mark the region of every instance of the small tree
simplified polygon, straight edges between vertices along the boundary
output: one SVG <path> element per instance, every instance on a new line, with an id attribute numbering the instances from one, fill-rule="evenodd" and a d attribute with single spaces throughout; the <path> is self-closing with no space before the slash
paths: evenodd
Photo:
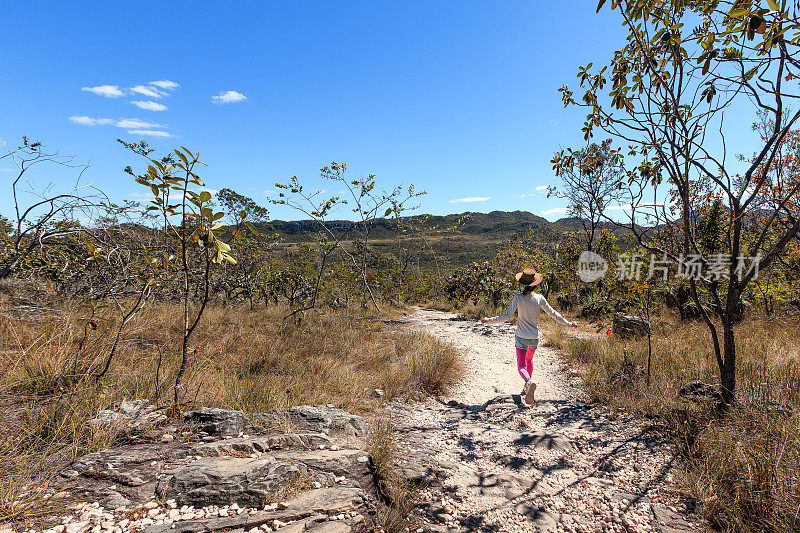
<path id="1" fill-rule="evenodd" d="M 335 196 L 325 197 L 323 191 L 306 192 L 296 176 L 292 176 L 288 183 L 276 183 L 276 187 L 281 191 L 278 199 L 272 200 L 275 204 L 288 206 L 304 214 L 313 220 L 318 226 L 322 235 L 327 236 L 319 244 L 322 251 L 316 285 L 308 309 L 313 308 L 316 304 L 321 278 L 329 256 L 335 250 L 340 251 L 352 265 L 360 278 L 366 300 L 368 296 L 376 311 L 381 311 L 369 282 L 369 267 L 368 260 L 371 234 L 374 224 L 380 217 L 399 216 L 407 209 L 406 202 L 424 193 L 415 192 L 412 184 L 407 189 L 397 186 L 388 191 L 376 192 L 377 185 L 374 174 L 370 174 L 367 178 L 353 179 L 348 176 L 346 164 L 334 162 L 320 170 L 320 174 L 323 179 L 335 182 L 336 186 L 343 188 L 345 197 Z M 353 221 L 347 221 L 344 226 L 331 224 L 328 220 L 329 216 L 338 206 L 348 205 L 358 218 Z M 361 254 L 349 249 L 343 245 L 351 236 L 361 242 Z"/>
<path id="2" fill-rule="evenodd" d="M 82 235 L 85 239 L 96 240 L 101 232 L 102 227 L 88 228 L 82 221 L 100 221 L 104 209 L 109 205 L 104 195 L 98 189 L 79 183 L 88 165 L 75 165 L 73 158 L 46 151 L 41 142 L 33 142 L 24 136 L 21 146 L 12 149 L 0 138 L 0 143 L 5 151 L 0 157 L 0 161 L 6 159 L 14 166 L 10 187 L 10 193 L 14 212 L 11 219 L 2 219 L 9 243 L 0 259 L 0 279 L 8 277 L 36 250 L 42 247 L 62 245 L 66 238 Z M 24 181 L 35 168 L 53 166 L 77 170 L 76 181 L 63 192 L 54 192 L 52 183 L 40 191 L 23 188 L 30 182 Z"/>
<path id="3" fill-rule="evenodd" d="M 551 185 L 548 189 L 548 197 L 554 196 L 568 200 L 568 214 L 577 217 L 583 228 L 583 237 L 587 250 L 592 251 L 595 239 L 607 208 L 620 202 L 625 196 L 618 184 L 624 173 L 621 154 L 611 146 L 612 140 L 608 139 L 599 144 L 593 143 L 581 150 L 566 149 L 556 153 L 552 161 L 556 176 L 561 178 L 564 184 L 560 189 Z"/>
<path id="4" fill-rule="evenodd" d="M 734 328 L 741 316 L 741 296 L 751 282 L 774 264 L 800 232 L 800 219 L 790 206 L 797 205 L 800 182 L 777 187 L 775 163 L 800 118 L 800 111 L 787 112 L 786 103 L 800 98 L 796 83 L 790 81 L 800 73 L 800 18 L 796 5 L 780 2 L 721 1 L 677 2 L 670 0 L 613 0 L 610 7 L 618 13 L 628 38 L 608 65 L 595 69 L 592 64 L 579 68 L 578 77 L 583 94 L 578 97 L 566 86 L 560 88 L 565 106 L 581 106 L 588 112 L 582 133 L 588 140 L 597 128 L 629 144 L 628 157 L 636 161 L 620 184 L 627 191 L 631 212 L 627 225 L 640 244 L 660 258 L 669 258 L 684 270 L 693 267 L 689 280 L 692 296 L 712 337 L 725 403 L 734 402 L 736 386 L 736 352 Z M 725 111 L 738 101 L 749 101 L 770 123 L 752 156 L 738 169 L 727 160 Z M 697 208 L 712 195 L 719 196 L 725 208 L 723 247 L 716 255 L 707 253 L 698 241 Z M 767 212 L 758 200 L 766 188 L 777 192 Z M 716 310 L 716 318 L 701 305 L 700 290 L 709 294 Z M 638 224 L 644 214 L 651 223 L 644 227 Z M 713 134 L 720 142 L 709 141 Z M 600 0 L 598 10 L 607 2 Z"/>
<path id="5" fill-rule="evenodd" d="M 163 267 L 179 272 L 182 279 L 183 331 L 181 342 L 181 358 L 174 386 L 173 402 L 176 412 L 185 386 L 183 381 L 189 357 L 191 338 L 202 317 L 210 295 L 212 265 L 228 262 L 232 264 L 236 262 L 230 254 L 230 247 L 220 237 L 224 212 L 214 212 L 211 193 L 201 189 L 205 185 L 195 169 L 200 165 L 206 165 L 199 158 L 199 153 L 193 153 L 185 147 L 175 149 L 173 154 L 158 160 L 150 157 L 151 150 L 143 140 L 139 145 L 120 141 L 123 145 L 147 159 L 148 165 L 145 174 L 135 175 L 129 166 L 125 171 L 133 176 L 136 182 L 148 188 L 153 196 L 147 209 L 161 214 L 169 237 L 177 243 L 177 265 L 172 262 L 171 254 Z M 192 287 L 195 282 L 193 267 L 194 262 L 199 263 L 202 289 L 198 309 L 192 310 Z M 171 195 L 177 196 L 177 203 L 168 203 Z"/>

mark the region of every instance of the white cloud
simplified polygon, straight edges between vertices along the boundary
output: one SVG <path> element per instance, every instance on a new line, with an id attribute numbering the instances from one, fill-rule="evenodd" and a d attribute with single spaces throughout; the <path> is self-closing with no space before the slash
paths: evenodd
<path id="1" fill-rule="evenodd" d="M 150 81 L 149 85 L 157 87 L 161 89 L 169 91 L 181 86 L 177 83 L 169 80 L 159 80 L 157 81 Z"/>
<path id="2" fill-rule="evenodd" d="M 153 111 L 163 111 L 167 109 L 167 106 L 151 101 L 131 101 L 131 103 L 142 109 Z"/>
<path id="3" fill-rule="evenodd" d="M 224 92 L 220 92 L 220 94 L 216 96 L 212 96 L 212 101 L 217 104 L 238 103 L 246 100 L 247 99 L 245 95 L 236 91 L 231 90 Z"/>
<path id="4" fill-rule="evenodd" d="M 14 170 L 15 169 L 7 168 L 0 168 L 0 172 L 13 172 Z"/>
<path id="5" fill-rule="evenodd" d="M 167 126 L 142 120 L 137 118 L 123 118 L 118 120 L 106 118 L 94 118 L 87 116 L 70 116 L 69 120 L 77 124 L 88 126 L 98 126 L 112 125 L 121 128 L 136 130 L 141 130 L 166 129 Z"/>
<path id="6" fill-rule="evenodd" d="M 146 192 L 148 193 L 141 192 L 139 193 L 130 193 L 128 196 L 135 199 L 140 200 L 148 200 L 153 199 L 153 197 L 152 193 Z"/>
<path id="7" fill-rule="evenodd" d="M 549 187 L 548 185 L 539 185 L 541 186 L 536 186 L 535 190 L 541 192 L 543 191 L 547 191 Z"/>
<path id="8" fill-rule="evenodd" d="M 528 194 L 524 194 L 516 195 L 515 198 L 526 198 L 535 196 L 535 194 L 531 193 L 526 193 Z"/>
<path id="9" fill-rule="evenodd" d="M 556 126 L 559 125 L 559 121 L 555 119 L 551 118 L 547 120 L 549 121 L 549 122 L 552 126 Z"/>
<path id="10" fill-rule="evenodd" d="M 148 122 L 137 118 L 130 119 L 128 118 L 124 118 L 117 121 L 115 125 L 120 128 L 137 129 L 146 129 L 163 128 L 167 127 L 160 124 Z"/>
<path id="11" fill-rule="evenodd" d="M 166 93 L 161 91 L 154 87 L 141 85 L 138 85 L 130 88 L 130 90 L 134 93 L 140 94 L 146 97 L 153 98 L 160 98 L 168 93 Z"/>
<path id="12" fill-rule="evenodd" d="M 554 208 L 542 211 L 541 214 L 546 216 L 550 215 L 561 214 L 567 214 L 569 211 L 569 209 L 564 207 L 557 207 L 559 208 Z"/>
<path id="13" fill-rule="evenodd" d="M 114 120 L 106 118 L 93 118 L 86 116 L 70 116 L 69 120 L 77 124 L 86 126 L 107 125 L 114 123 Z"/>
<path id="14" fill-rule="evenodd" d="M 95 94 L 109 98 L 115 98 L 123 96 L 124 92 L 116 85 L 99 85 L 101 86 L 89 87 L 84 87 L 80 90 L 91 92 Z"/>
<path id="15" fill-rule="evenodd" d="M 457 204 L 460 203 L 465 203 L 484 202 L 490 200 L 489 196 L 485 197 L 472 197 L 458 198 L 449 200 L 449 203 Z"/>
<path id="16" fill-rule="evenodd" d="M 157 130 L 138 129 L 134 130 L 129 130 L 128 133 L 134 135 L 139 135 L 161 137 L 174 137 L 171 133 L 165 131 Z"/>

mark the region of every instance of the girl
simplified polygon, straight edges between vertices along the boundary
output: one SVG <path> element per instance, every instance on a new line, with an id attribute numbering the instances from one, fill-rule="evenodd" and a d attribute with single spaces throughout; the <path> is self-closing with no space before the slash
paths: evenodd
<path id="1" fill-rule="evenodd" d="M 518 370 L 525 383 L 522 394 L 525 398 L 525 402 L 529 405 L 533 404 L 536 384 L 531 381 L 532 367 L 532 358 L 538 345 L 539 330 L 538 325 L 538 316 L 540 309 L 544 309 L 547 313 L 557 321 L 568 327 L 577 327 L 577 323 L 568 321 L 551 307 L 544 296 L 533 292 L 535 286 L 539 285 L 543 279 L 542 274 L 537 272 L 532 268 L 526 268 L 515 276 L 518 282 L 524 286 L 523 292 L 514 296 L 505 314 L 490 318 L 481 318 L 481 323 L 490 323 L 511 319 L 515 311 L 518 312 L 515 342 Z"/>

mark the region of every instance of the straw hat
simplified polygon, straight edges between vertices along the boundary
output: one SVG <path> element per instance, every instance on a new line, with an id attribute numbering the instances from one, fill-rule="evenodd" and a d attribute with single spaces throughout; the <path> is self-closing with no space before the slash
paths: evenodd
<path id="1" fill-rule="evenodd" d="M 534 268 L 526 268 L 521 272 L 517 273 L 515 276 L 516 280 L 522 285 L 527 286 L 535 286 L 541 283 L 543 279 L 543 275 L 535 270 Z"/>

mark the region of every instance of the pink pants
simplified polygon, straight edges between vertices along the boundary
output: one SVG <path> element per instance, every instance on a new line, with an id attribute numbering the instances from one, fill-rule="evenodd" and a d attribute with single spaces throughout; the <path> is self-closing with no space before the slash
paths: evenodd
<path id="1" fill-rule="evenodd" d="M 532 372 L 532 358 L 535 352 L 535 348 L 528 347 L 527 349 L 516 348 L 518 370 L 523 379 L 527 381 L 530 379 Z"/>

